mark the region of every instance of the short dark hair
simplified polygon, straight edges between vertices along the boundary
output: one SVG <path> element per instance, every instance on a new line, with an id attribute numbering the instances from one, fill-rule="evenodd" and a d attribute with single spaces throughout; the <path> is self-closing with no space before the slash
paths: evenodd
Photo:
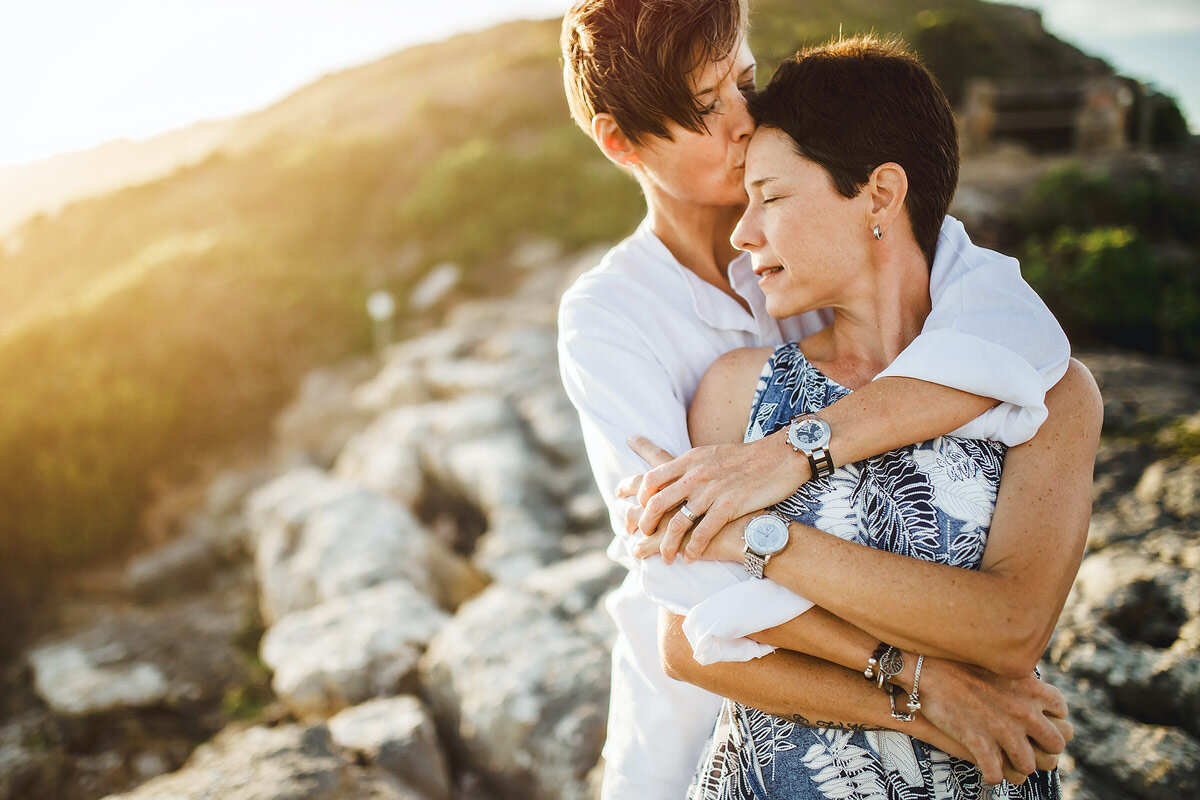
<path id="1" fill-rule="evenodd" d="M 748 110 L 758 125 L 777 129 L 791 137 L 799 154 L 823 167 L 841 196 L 856 197 L 876 167 L 893 161 L 905 169 L 909 184 L 905 204 L 914 237 L 931 267 L 940 229 L 956 189 L 959 172 L 959 149 L 952 107 L 935 78 L 900 41 L 867 35 L 838 40 L 799 52 L 781 65 L 764 90 L 748 98 Z"/>
<path id="2" fill-rule="evenodd" d="M 564 15 L 561 39 L 564 79 L 567 98 L 573 118 L 589 135 L 595 114 L 611 113 L 622 131 L 637 144 L 645 134 L 670 139 L 665 122 L 672 121 L 697 134 L 707 129 L 687 77 L 704 62 L 726 57 L 744 32 L 747 17 L 746 0 L 580 0 Z"/>

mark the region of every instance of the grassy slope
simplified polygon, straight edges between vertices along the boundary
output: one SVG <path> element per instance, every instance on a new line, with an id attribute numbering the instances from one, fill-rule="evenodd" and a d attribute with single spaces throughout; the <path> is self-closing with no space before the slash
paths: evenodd
<path id="1" fill-rule="evenodd" d="M 608 167 L 568 119 L 558 71 L 557 22 L 516 24 L 402 52 L 372 65 L 330 76 L 240 123 L 225 152 L 153 183 L 76 204 L 53 217 L 35 220 L 21 231 L 21 247 L 0 259 L 0 375 L 0 561 L 11 565 L 75 562 L 119 547 L 130 539 L 147 477 L 263 428 L 305 369 L 364 348 L 368 333 L 360 308 L 368 291 L 385 286 L 402 295 L 432 264 L 450 259 L 464 266 L 466 292 L 490 293 L 506 289 L 506 251 L 529 235 L 556 239 L 568 248 L 624 235 L 643 213 L 633 184 Z M 766 69 L 800 44 L 858 30 L 900 31 L 915 43 L 945 41 L 944 25 L 993 41 L 988 70 L 1086 69 L 1089 60 L 1029 27 L 1029 16 L 970 0 L 808 3 L 802 19 L 788 0 L 759 0 L 754 42 Z"/>

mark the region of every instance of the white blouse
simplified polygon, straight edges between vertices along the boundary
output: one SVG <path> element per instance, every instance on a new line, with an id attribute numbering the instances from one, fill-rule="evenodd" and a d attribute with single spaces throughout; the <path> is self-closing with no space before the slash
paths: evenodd
<path id="1" fill-rule="evenodd" d="M 630 434 L 640 434 L 676 455 L 690 449 L 685 414 L 702 375 L 720 355 L 741 347 L 772 346 L 805 338 L 830 322 L 828 312 L 811 312 L 784 320 L 770 318 L 746 253 L 729 263 L 729 276 L 734 290 L 749 303 L 752 313 L 681 265 L 644 222 L 634 234 L 614 248 L 564 294 L 559 311 L 559 359 L 563 385 L 579 413 L 590 463 L 608 507 L 615 536 L 608 555 L 630 568 L 630 576 L 606 601 L 619 631 L 614 651 L 604 793 L 607 800 L 674 800 L 683 796 L 720 706 L 720 698 L 700 688 L 668 678 L 662 670 L 657 649 L 657 605 L 686 616 L 684 629 L 700 663 L 756 658 L 772 650 L 743 636 L 786 622 L 812 605 L 769 580 L 751 580 L 742 565 L 705 561 L 667 565 L 658 556 L 641 561 L 630 555 L 634 539 L 624 532 L 624 504 L 612 496 L 619 479 L 645 470 L 645 464 L 625 443 Z M 930 281 L 932 308 L 921 333 L 881 375 L 916 378 L 999 399 L 1001 404 L 953 433 L 1017 445 L 1032 437 L 1046 417 L 1044 394 L 1065 373 L 1070 346 L 1055 318 L 1022 278 L 1016 260 L 973 245 L 958 221 L 947 216 L 940 234 Z M 720 607 L 708 600 L 720 592 Z"/>

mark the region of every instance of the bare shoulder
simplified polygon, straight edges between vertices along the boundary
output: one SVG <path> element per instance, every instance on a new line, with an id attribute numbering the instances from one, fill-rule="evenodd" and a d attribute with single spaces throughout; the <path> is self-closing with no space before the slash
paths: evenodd
<path id="1" fill-rule="evenodd" d="M 759 376 L 773 349 L 769 347 L 759 348 L 742 348 L 723 355 L 710 366 L 701 380 L 689 409 L 688 420 L 690 437 L 694 446 L 742 441 Z"/>
<path id="2" fill-rule="evenodd" d="M 1103 421 L 1103 401 L 1096 380 L 1086 365 L 1076 359 L 1072 358 L 1064 375 L 1060 380 L 1047 394 L 1046 403 L 1052 415 L 1069 416 L 1077 423 L 1089 429 L 1094 428 L 1097 436 Z"/>

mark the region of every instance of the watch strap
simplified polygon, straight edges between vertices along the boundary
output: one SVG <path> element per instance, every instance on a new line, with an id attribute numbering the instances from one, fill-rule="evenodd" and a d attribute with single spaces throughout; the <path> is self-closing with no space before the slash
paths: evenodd
<path id="1" fill-rule="evenodd" d="M 746 549 L 744 552 L 744 565 L 753 577 L 760 579 L 764 579 L 763 571 L 770 558 L 770 554 L 763 556 Z"/>
<path id="2" fill-rule="evenodd" d="M 834 464 L 830 453 L 827 448 L 818 448 L 812 451 L 804 451 L 809 460 L 813 478 L 822 478 L 829 477 L 835 470 Z"/>

